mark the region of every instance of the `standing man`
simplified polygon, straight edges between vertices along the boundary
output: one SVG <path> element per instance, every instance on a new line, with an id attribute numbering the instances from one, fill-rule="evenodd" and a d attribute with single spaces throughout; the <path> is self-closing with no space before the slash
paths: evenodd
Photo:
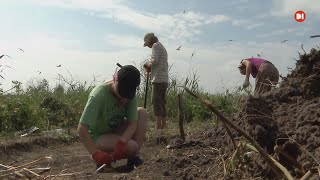
<path id="1" fill-rule="evenodd" d="M 250 73 L 254 79 L 255 78 L 256 78 L 255 82 L 255 86 L 254 95 L 263 94 L 263 93 L 271 91 L 273 85 L 278 83 L 279 79 L 279 73 L 277 69 L 271 62 L 264 59 L 259 58 L 255 58 L 251 58 L 243 59 L 238 67 L 241 74 L 246 76 L 243 84 L 243 88 L 247 88 L 250 84 L 249 81 Z"/>
<path id="2" fill-rule="evenodd" d="M 167 52 L 164 46 L 159 42 L 157 37 L 152 33 L 147 33 L 144 38 L 144 47 L 152 48 L 152 55 L 150 61 L 145 63 L 144 66 L 148 73 L 151 72 L 151 82 L 153 86 L 152 91 L 152 98 L 153 110 L 156 117 L 156 129 L 162 129 L 166 128 L 166 93 L 168 86 L 168 59 Z"/>
<path id="3" fill-rule="evenodd" d="M 122 159 L 128 159 L 127 164 L 129 166 L 137 166 L 143 163 L 143 162 L 137 155 L 143 143 L 147 129 L 147 113 L 145 109 L 141 107 L 137 107 L 136 90 L 140 83 L 140 73 L 134 66 L 126 65 L 121 68 L 114 76 L 113 80 L 101 84 L 95 87 L 90 93 L 88 100 L 81 117 L 78 127 L 78 132 L 80 139 L 90 154 L 92 158 L 99 167 L 104 164 L 110 166 L 112 162 Z"/>

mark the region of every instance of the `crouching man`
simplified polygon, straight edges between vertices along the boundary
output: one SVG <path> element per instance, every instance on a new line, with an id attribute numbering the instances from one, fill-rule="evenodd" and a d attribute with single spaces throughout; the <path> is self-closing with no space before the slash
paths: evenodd
<path id="1" fill-rule="evenodd" d="M 103 164 L 109 165 L 113 162 L 122 159 L 127 159 L 127 166 L 139 166 L 144 162 L 139 158 L 138 153 L 143 143 L 147 129 L 147 113 L 145 109 L 141 107 L 137 107 L 136 90 L 140 83 L 140 72 L 133 66 L 127 65 L 124 66 L 114 75 L 113 80 L 103 83 L 95 87 L 90 93 L 88 100 L 81 117 L 78 127 L 78 133 L 81 141 L 84 145 L 99 168 Z"/>

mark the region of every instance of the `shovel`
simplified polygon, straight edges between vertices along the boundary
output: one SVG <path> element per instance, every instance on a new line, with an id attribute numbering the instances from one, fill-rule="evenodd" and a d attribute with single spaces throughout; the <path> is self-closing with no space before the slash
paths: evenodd
<path id="1" fill-rule="evenodd" d="M 145 110 L 146 108 L 147 100 L 148 90 L 148 86 L 149 76 L 150 72 L 147 72 L 146 84 L 144 85 L 146 86 L 145 89 L 145 94 L 144 105 Z"/>

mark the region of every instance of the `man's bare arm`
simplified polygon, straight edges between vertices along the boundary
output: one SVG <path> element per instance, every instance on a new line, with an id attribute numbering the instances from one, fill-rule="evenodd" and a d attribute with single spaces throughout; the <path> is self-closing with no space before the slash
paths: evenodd
<path id="1" fill-rule="evenodd" d="M 78 127 L 78 131 L 79 137 L 81 141 L 84 145 L 88 151 L 91 155 L 97 151 L 98 149 L 98 148 L 94 143 L 92 139 L 89 134 L 88 127 L 87 125 L 79 123 Z"/>

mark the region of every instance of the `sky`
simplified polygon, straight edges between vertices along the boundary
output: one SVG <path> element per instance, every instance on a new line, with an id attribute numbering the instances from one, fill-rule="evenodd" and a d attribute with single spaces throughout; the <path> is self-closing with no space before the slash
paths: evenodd
<path id="1" fill-rule="evenodd" d="M 302 53 L 301 44 L 308 53 L 312 47 L 320 46 L 320 38 L 308 38 L 312 35 L 320 34 L 320 1 L 312 0 L 272 0 L 268 1 L 256 0 L 230 0 L 226 1 L 218 0 L 164 0 L 160 1 L 148 0 L 131 1 L 125 0 L 0 0 L 0 54 L 6 54 L 13 58 L 4 57 L 0 60 L 0 64 L 12 67 L 12 69 L 2 66 L 1 74 L 5 79 L 0 81 L 4 90 L 11 89 L 13 79 L 22 82 L 23 87 L 37 80 L 46 78 L 53 87 L 58 81 L 58 74 L 62 75 L 69 80 L 92 83 L 110 79 L 117 68 L 116 63 L 139 65 L 151 57 L 151 49 L 143 46 L 143 36 L 149 32 L 154 32 L 168 52 L 168 63 L 173 66 L 170 71 L 170 78 L 184 79 L 194 72 L 199 76 L 199 84 L 202 89 L 208 92 L 231 90 L 242 85 L 244 78 L 237 69 L 240 59 L 261 55 L 261 57 L 272 62 L 283 76 L 288 75 L 288 67 L 295 68 L 294 58 L 298 58 L 298 52 Z M 304 22 L 295 22 L 294 13 L 299 10 L 303 10 L 307 15 Z M 250 81 L 254 85 L 254 80 L 251 76 Z M 289 41 L 281 43 L 284 39 Z M 181 45 L 180 51 L 176 50 Z"/>

